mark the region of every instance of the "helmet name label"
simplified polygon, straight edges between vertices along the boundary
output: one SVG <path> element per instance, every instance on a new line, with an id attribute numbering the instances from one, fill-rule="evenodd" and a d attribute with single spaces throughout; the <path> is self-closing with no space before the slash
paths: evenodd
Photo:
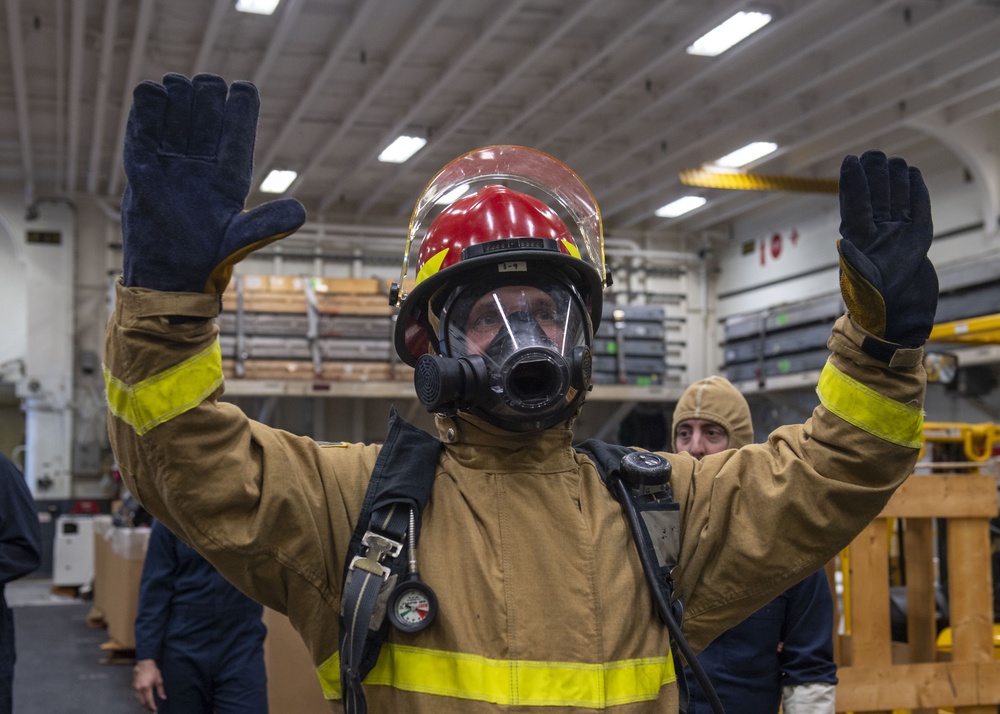
<path id="1" fill-rule="evenodd" d="M 527 272 L 527 263 L 523 261 L 505 261 L 498 264 L 498 272 Z"/>

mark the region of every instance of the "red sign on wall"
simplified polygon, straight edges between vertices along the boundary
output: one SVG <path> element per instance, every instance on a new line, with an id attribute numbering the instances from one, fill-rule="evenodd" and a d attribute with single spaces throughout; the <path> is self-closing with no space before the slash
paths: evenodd
<path id="1" fill-rule="evenodd" d="M 786 242 L 793 247 L 797 246 L 798 238 L 798 234 L 797 229 L 792 228 L 787 237 L 777 232 L 768 237 L 759 239 L 758 244 L 758 249 L 760 264 L 763 268 L 769 260 L 776 260 L 780 258 L 785 248 Z"/>

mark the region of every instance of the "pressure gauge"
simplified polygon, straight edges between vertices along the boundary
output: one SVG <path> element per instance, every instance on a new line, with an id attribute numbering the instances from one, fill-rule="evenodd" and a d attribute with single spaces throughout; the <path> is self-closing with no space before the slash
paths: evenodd
<path id="1" fill-rule="evenodd" d="M 413 633 L 421 631 L 431 624 L 435 617 L 438 606 L 436 596 L 431 588 L 418 579 L 410 578 L 399 584 L 390 595 L 388 614 L 392 625 L 401 631 Z"/>

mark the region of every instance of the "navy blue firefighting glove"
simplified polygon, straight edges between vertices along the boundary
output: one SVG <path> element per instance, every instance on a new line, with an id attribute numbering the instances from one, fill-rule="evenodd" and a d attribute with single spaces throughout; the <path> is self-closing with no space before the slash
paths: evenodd
<path id="1" fill-rule="evenodd" d="M 862 350 L 888 364 L 897 348 L 915 348 L 924 344 L 933 326 L 939 292 L 937 274 L 927 255 L 933 232 L 929 194 L 919 170 L 898 157 L 888 158 L 881 151 L 867 151 L 860 157 L 846 156 L 842 163 L 839 186 L 841 215 L 839 250 L 841 291 L 849 312 L 856 323 L 877 339 L 866 338 Z"/>
<path id="2" fill-rule="evenodd" d="M 235 264 L 254 251 L 295 231 L 306 220 L 303 206 L 293 199 L 276 200 L 244 213 L 244 205 L 251 185 L 253 156 L 259 101 L 257 90 L 250 82 L 234 82 L 230 88 L 220 76 L 202 74 L 190 79 L 178 74 L 167 74 L 161 84 L 145 80 L 135 88 L 125 138 L 124 167 L 128 182 L 122 201 L 123 261 L 124 285 L 166 291 L 224 293 Z"/>

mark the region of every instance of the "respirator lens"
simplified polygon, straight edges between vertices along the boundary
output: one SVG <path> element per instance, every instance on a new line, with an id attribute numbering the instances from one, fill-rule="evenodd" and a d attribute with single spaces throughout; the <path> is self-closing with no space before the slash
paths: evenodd
<path id="1" fill-rule="evenodd" d="M 482 411 L 504 418 L 518 416 L 538 417 L 563 411 L 576 397 L 575 385 L 582 385 L 580 358 L 582 351 L 589 355 L 590 325 L 582 300 L 573 286 L 555 277 L 522 274 L 518 276 L 503 276 L 466 287 L 450 296 L 441 312 L 441 343 L 445 357 L 462 360 L 473 359 L 485 369 L 482 382 L 485 386 L 479 406 Z"/>

